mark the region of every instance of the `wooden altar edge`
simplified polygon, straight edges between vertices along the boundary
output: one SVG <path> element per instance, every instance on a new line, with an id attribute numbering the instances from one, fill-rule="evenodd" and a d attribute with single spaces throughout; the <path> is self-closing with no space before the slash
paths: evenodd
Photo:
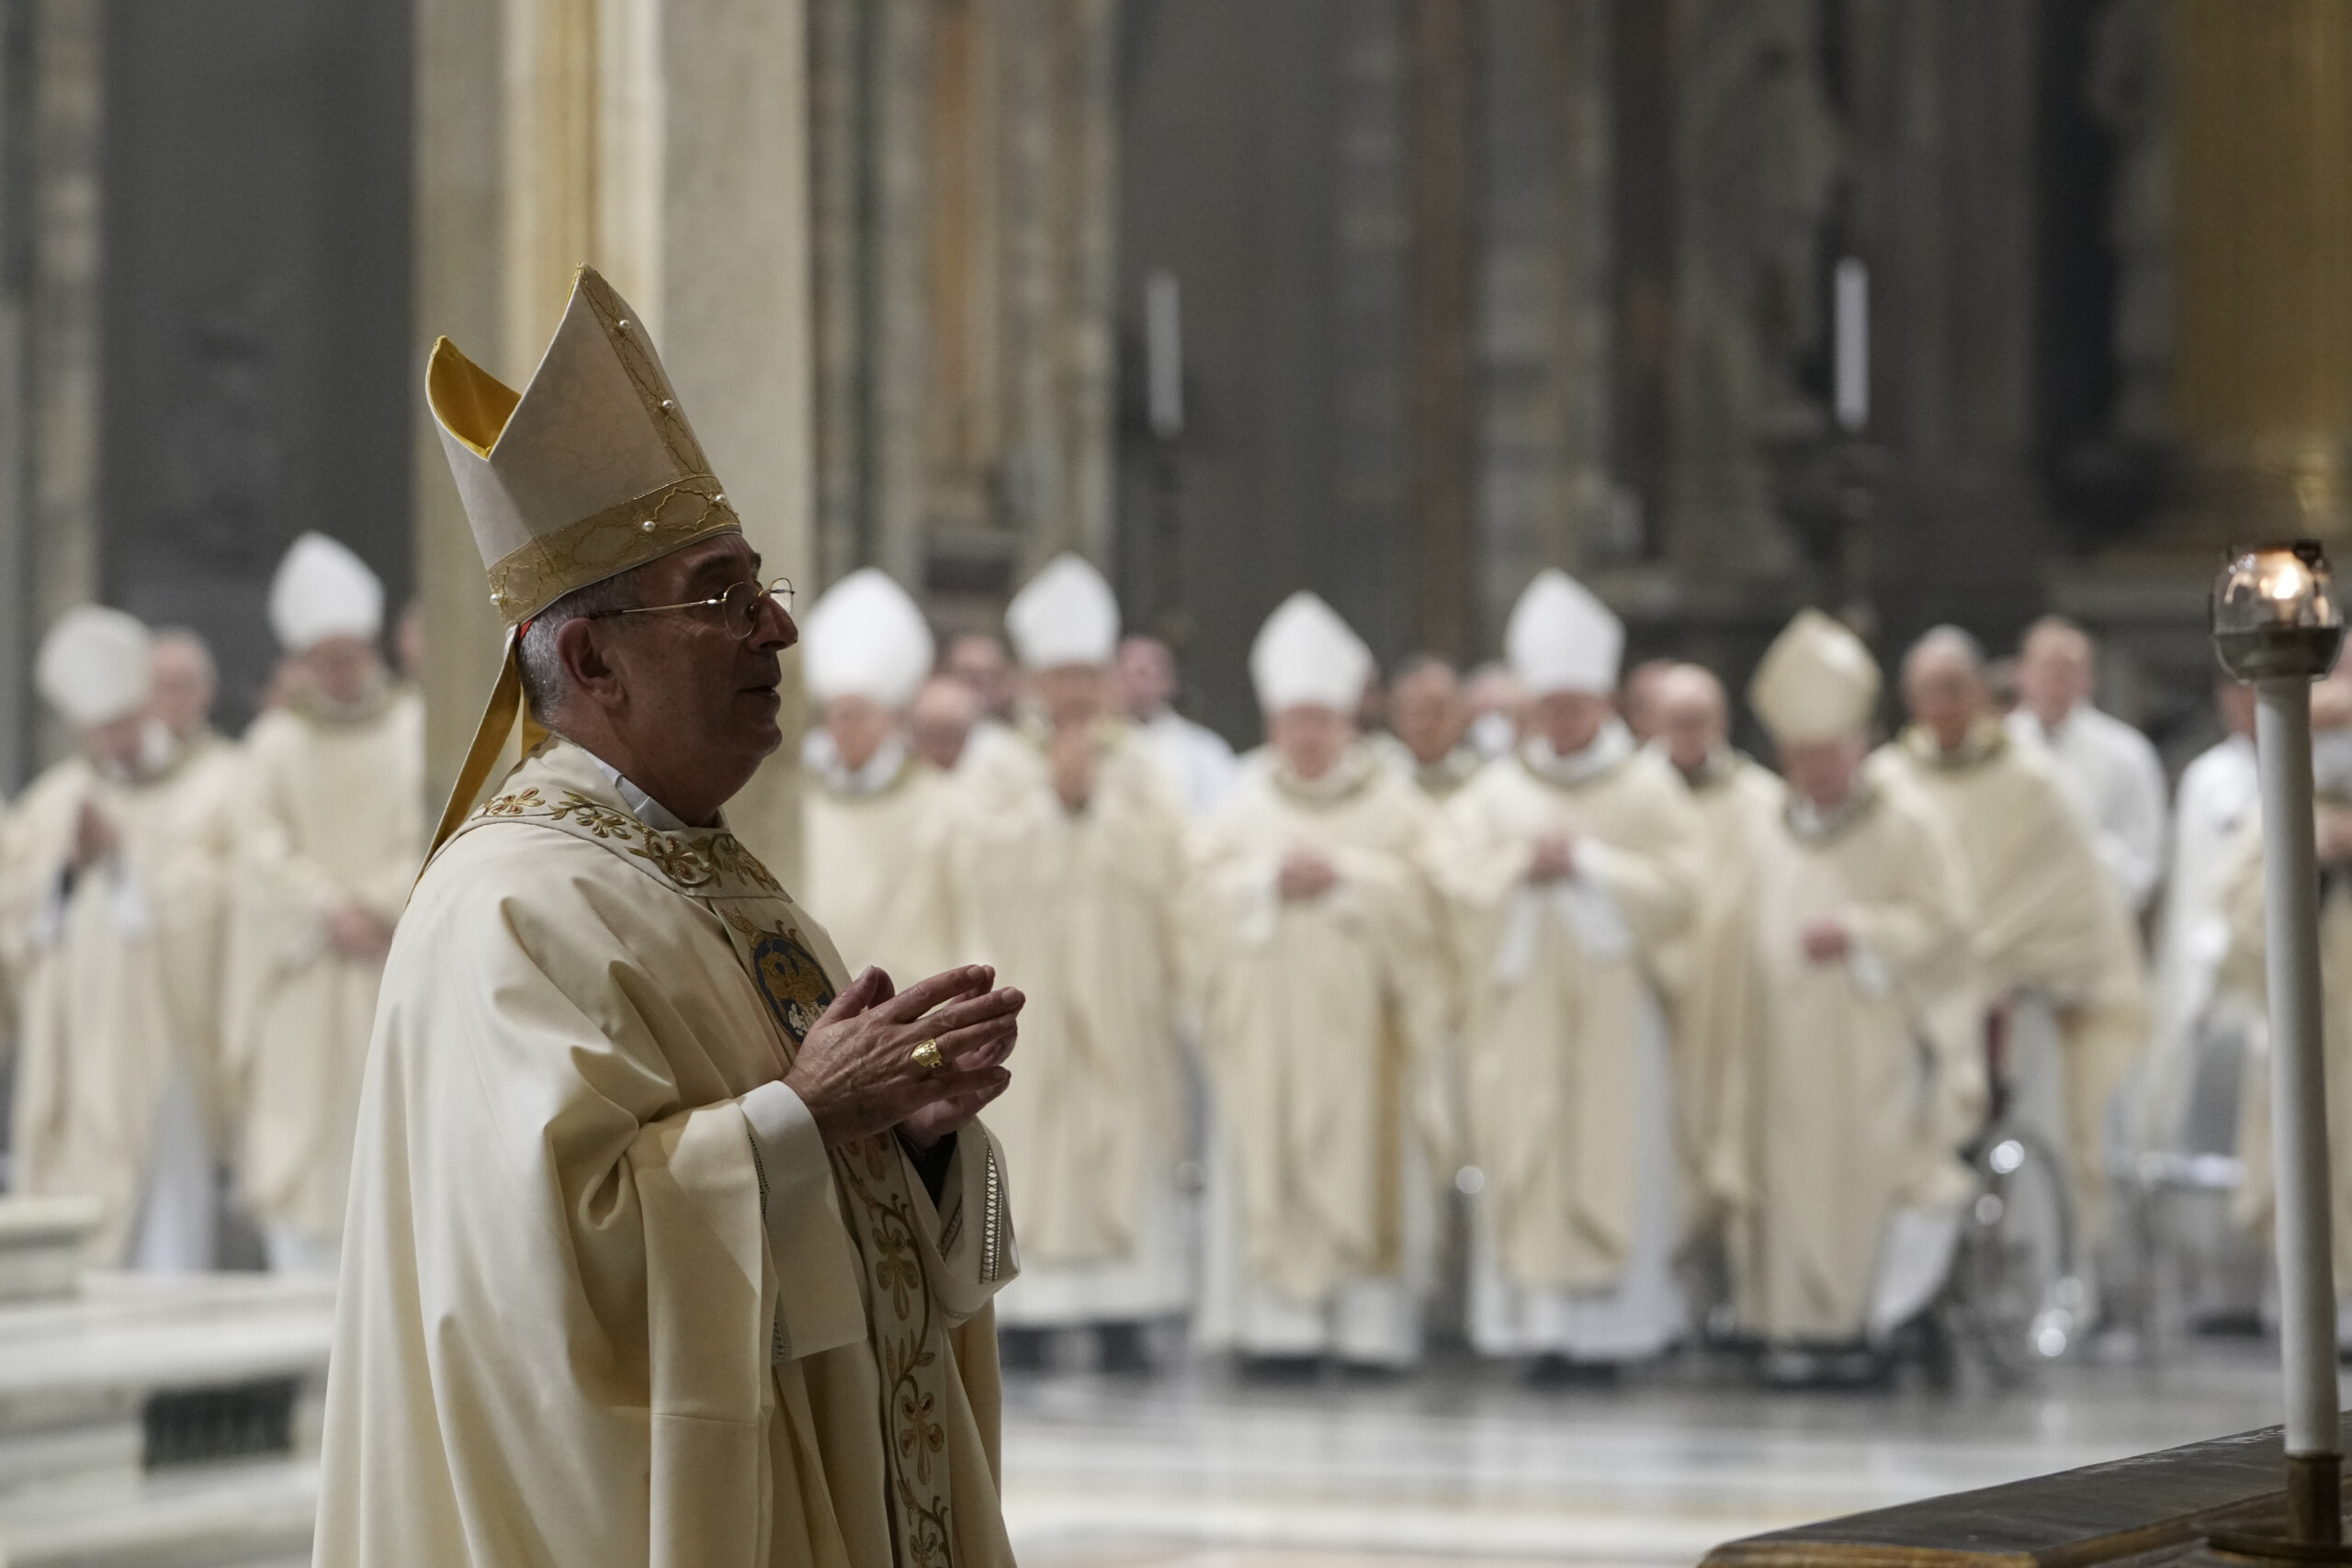
<path id="1" fill-rule="evenodd" d="M 2158 1564 L 2192 1549 L 2213 1532 L 2277 1533 L 2285 1528 L 2283 1428 L 2274 1427 L 2040 1477 L 1884 1508 L 1728 1542 L 1707 1554 L 1701 1568 L 2072 1568 L 2111 1563 Z M 2340 1419 L 2342 1440 L 2352 1447 L 2352 1418 Z"/>

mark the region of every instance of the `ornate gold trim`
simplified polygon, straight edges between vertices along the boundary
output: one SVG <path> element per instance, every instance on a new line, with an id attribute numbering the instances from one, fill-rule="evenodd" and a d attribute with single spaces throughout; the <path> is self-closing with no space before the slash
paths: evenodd
<path id="1" fill-rule="evenodd" d="M 553 533 L 537 537 L 495 562 L 487 572 L 493 600 L 508 626 L 517 626 L 562 595 L 650 561 L 708 536 L 741 529 L 715 476 L 701 472 L 685 477 L 646 494 L 607 508 Z"/>

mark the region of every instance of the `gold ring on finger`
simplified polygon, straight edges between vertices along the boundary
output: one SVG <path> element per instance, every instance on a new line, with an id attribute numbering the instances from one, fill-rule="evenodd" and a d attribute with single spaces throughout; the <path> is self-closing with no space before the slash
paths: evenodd
<path id="1" fill-rule="evenodd" d="M 923 1071 L 926 1076 L 934 1074 L 944 1069 L 945 1063 L 935 1038 L 926 1040 L 915 1047 L 910 1054 L 912 1059 Z"/>

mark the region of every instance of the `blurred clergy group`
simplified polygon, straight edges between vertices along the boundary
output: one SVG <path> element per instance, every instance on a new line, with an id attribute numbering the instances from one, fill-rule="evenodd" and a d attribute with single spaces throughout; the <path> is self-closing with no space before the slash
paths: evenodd
<path id="1" fill-rule="evenodd" d="M 2259 872 L 2246 702 L 2217 691 L 2230 737 L 2188 768 L 2175 806 L 2147 740 L 2091 705 L 2093 643 L 2066 622 L 2038 623 L 2018 652 L 2013 704 L 1967 632 L 1938 627 L 1908 650 L 1898 683 L 1908 722 L 1881 744 L 1882 669 L 1850 630 L 1807 610 L 1775 640 L 1746 693 L 1772 766 L 1731 748 L 1732 705 L 1715 675 L 1686 663 L 1622 669 L 1623 627 L 1598 597 L 1558 570 L 1537 576 L 1509 619 L 1505 660 L 1467 675 L 1421 656 L 1383 676 L 1363 638 L 1314 593 L 1294 593 L 1265 622 L 1250 656 L 1265 739 L 1244 756 L 1177 712 L 1170 650 L 1123 631 L 1114 592 L 1091 564 L 1062 556 L 1012 600 L 1003 640 L 967 632 L 940 648 L 913 599 L 871 568 L 834 583 L 806 615 L 801 668 L 817 716 L 802 748 L 806 902 L 854 968 L 877 964 L 902 984 L 965 963 L 986 963 L 1029 997 L 1012 1087 L 989 1114 L 1011 1163 L 1020 1274 L 997 1301 L 1007 1364 L 1148 1367 L 1177 1342 L 1266 1361 L 1410 1366 L 1440 1326 L 1485 1354 L 1553 1370 L 1622 1366 L 1706 1334 L 1807 1356 L 1883 1347 L 1941 1288 L 1977 1179 L 1963 1157 L 2004 1092 L 2040 1120 L 2088 1250 L 2086 1312 L 2136 1269 L 2109 1188 L 2132 1160 L 2260 1150 Z M 0 978 L 15 1027 L 9 1187 L 94 1203 L 96 1267 L 334 1269 L 361 1077 L 383 960 L 424 849 L 420 701 L 387 667 L 382 585 L 342 544 L 309 534 L 285 558 L 270 605 L 286 660 L 265 713 L 236 743 L 210 728 L 211 666 L 200 641 L 95 606 L 66 615 L 41 646 L 38 684 L 76 747 L 13 804 L 0 835 Z M 2324 859 L 2352 864 L 2352 683 L 2330 682 L 2320 701 Z M 2332 876 L 2327 910 L 2337 1069 L 2352 1075 L 2352 879 Z M 2258 1176 L 2236 1195 L 2247 1228 L 2267 1213 Z"/>

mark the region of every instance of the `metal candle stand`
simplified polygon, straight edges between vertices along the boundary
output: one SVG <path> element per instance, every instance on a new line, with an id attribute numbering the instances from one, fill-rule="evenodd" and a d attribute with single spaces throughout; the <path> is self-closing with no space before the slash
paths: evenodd
<path id="1" fill-rule="evenodd" d="M 2215 648 L 2224 669 L 2256 690 L 2259 774 L 2263 818 L 2268 1003 L 2273 1044 L 2272 1095 L 2277 1196 L 2275 1242 L 2280 1289 L 2288 1517 L 2287 1538 L 2216 1534 L 2208 1545 L 2213 1559 L 2352 1562 L 2352 1549 L 2343 1545 L 2338 1388 L 2318 922 L 2318 892 L 2312 751 L 2311 686 L 2333 668 L 2346 633 L 2327 562 L 2318 544 L 2307 541 L 2240 551 L 2224 568 L 2214 587 L 2211 610 Z"/>

